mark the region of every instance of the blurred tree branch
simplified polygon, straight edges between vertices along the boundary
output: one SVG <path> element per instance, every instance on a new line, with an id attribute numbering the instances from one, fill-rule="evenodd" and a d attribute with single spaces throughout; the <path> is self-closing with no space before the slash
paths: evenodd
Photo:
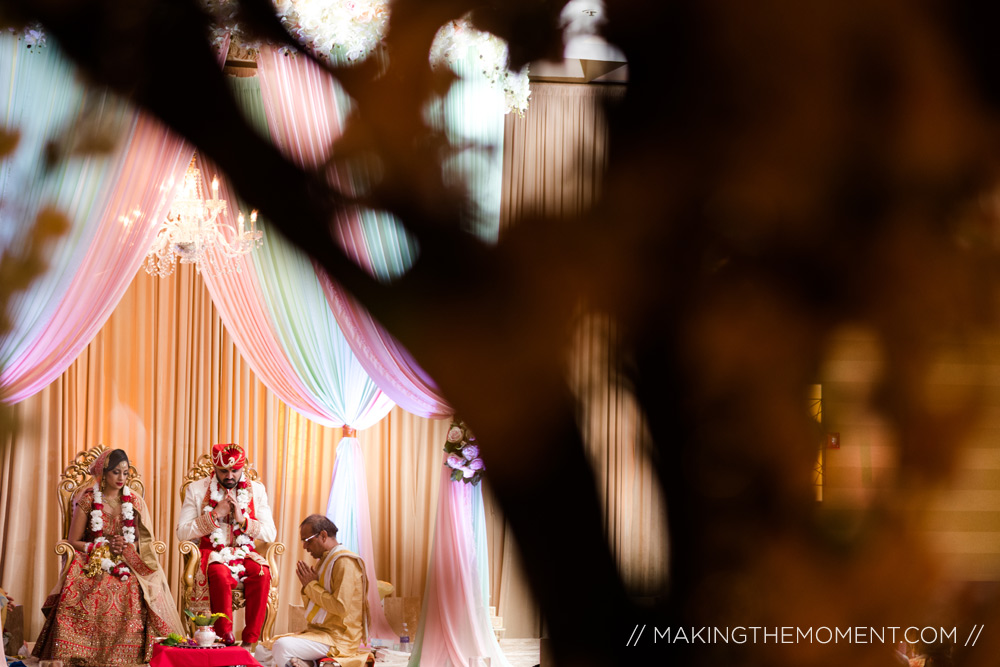
<path id="1" fill-rule="evenodd" d="M 883 499 L 864 530 L 849 538 L 818 520 L 808 487 L 815 435 L 805 413 L 805 386 L 815 381 L 831 331 L 841 322 L 864 322 L 878 333 L 888 362 L 877 407 L 897 428 L 906 475 L 935 485 L 950 471 L 955 449 L 980 407 L 974 398 L 949 411 L 929 410 L 923 386 L 938 355 L 995 324 L 995 231 L 969 203 L 995 180 L 996 115 L 975 6 L 966 2 L 950 13 L 935 5 L 893 1 L 809 3 L 619 3 L 608 6 L 607 34 L 628 56 L 630 79 L 625 103 L 609 111 L 612 153 L 600 203 L 577 220 L 523 219 L 492 249 L 461 232 L 461 193 L 444 185 L 440 166 L 447 144 L 423 122 L 423 103 L 448 87 L 426 64 L 430 41 L 441 22 L 477 9 L 476 22 L 508 38 L 518 64 L 559 51 L 556 21 L 561 4 L 524 0 L 485 7 L 459 0 L 399 0 L 394 4 L 384 73 L 373 63 L 333 71 L 357 103 L 343 138 L 347 156 L 373 155 L 385 174 L 364 202 L 395 213 L 421 240 L 421 254 L 411 272 L 391 286 L 379 285 L 349 261 L 331 238 L 328 220 L 350 200 L 318 177 L 295 167 L 247 127 L 226 87 L 206 38 L 206 20 L 192 0 L 1 0 L 4 11 L 39 20 L 94 81 L 124 92 L 185 136 L 224 170 L 242 195 L 352 293 L 414 354 L 481 438 L 493 487 L 517 537 L 561 665 L 628 664 L 641 659 L 680 664 L 881 664 L 881 654 L 856 645 L 814 647 L 790 653 L 766 646 L 624 645 L 634 626 L 891 624 L 899 613 L 924 607 L 931 583 L 927 556 L 914 544 L 899 508 L 914 488 L 895 489 L 904 500 Z M 625 370 L 650 426 L 652 457 L 666 492 L 671 540 L 669 595 L 647 609 L 628 598 L 603 535 L 601 512 L 562 364 L 579 302 L 612 314 L 622 333 Z M 249 5 L 265 33 L 289 41 L 257 0 Z M 445 313 L 460 313 L 465 327 L 438 326 Z"/>

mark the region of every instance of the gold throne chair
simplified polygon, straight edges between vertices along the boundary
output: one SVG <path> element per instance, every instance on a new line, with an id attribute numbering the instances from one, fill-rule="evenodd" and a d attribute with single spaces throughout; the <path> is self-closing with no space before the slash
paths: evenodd
<path id="1" fill-rule="evenodd" d="M 191 626 L 191 622 L 184 613 L 185 608 L 195 613 L 210 613 L 207 581 L 205 575 L 201 570 L 201 553 L 198 543 L 183 540 L 178 547 L 182 557 L 179 590 L 180 594 L 178 606 L 182 618 Z M 283 543 L 255 541 L 255 548 L 266 560 L 270 569 L 271 579 L 264 621 L 260 638 L 262 642 L 269 644 L 272 639 L 272 632 L 277 616 L 279 575 L 278 562 L 285 549 Z M 183 503 L 188 486 L 194 482 L 214 474 L 214 467 L 210 454 L 203 454 L 189 470 L 183 479 L 180 489 L 180 498 Z M 244 607 L 243 584 L 239 583 L 233 591 L 233 611 Z M 244 469 L 244 473 L 249 481 L 257 481 L 258 473 L 248 461 Z"/>
<path id="2" fill-rule="evenodd" d="M 78 555 L 75 549 L 67 540 L 72 518 L 75 496 L 84 489 L 84 485 L 90 480 L 91 476 L 89 469 L 95 460 L 109 448 L 102 445 L 98 445 L 85 451 L 78 453 L 74 459 L 61 473 L 57 488 L 57 492 L 62 520 L 61 539 L 55 546 L 55 553 L 63 557 L 63 564 L 60 579 L 65 575 L 73 560 Z M 144 499 L 144 485 L 135 467 L 130 464 L 127 482 L 128 487 Z M 156 539 L 151 546 L 159 559 L 166 551 L 166 543 Z"/>

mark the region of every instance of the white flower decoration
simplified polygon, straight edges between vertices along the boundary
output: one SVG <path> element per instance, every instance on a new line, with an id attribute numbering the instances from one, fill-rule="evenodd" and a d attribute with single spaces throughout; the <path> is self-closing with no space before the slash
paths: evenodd
<path id="1" fill-rule="evenodd" d="M 527 66 L 519 72 L 512 72 L 508 69 L 509 57 L 507 42 L 493 34 L 475 29 L 467 18 L 448 23 L 439 30 L 431 47 L 430 58 L 432 67 L 439 67 L 464 60 L 470 48 L 477 48 L 482 73 L 489 82 L 492 87 L 502 89 L 505 99 L 505 113 L 516 110 L 520 115 L 527 109 L 530 92 Z"/>
<path id="2" fill-rule="evenodd" d="M 218 482 L 217 478 L 213 478 L 212 482 L 210 486 L 210 491 L 211 497 L 216 503 L 220 502 L 223 498 L 225 494 L 222 490 L 221 486 Z M 207 509 L 211 511 L 212 507 Z"/>
<path id="3" fill-rule="evenodd" d="M 253 539 L 242 532 L 235 537 L 236 546 L 227 546 L 227 535 L 222 526 L 218 526 L 210 534 L 210 540 L 214 548 L 219 554 L 223 562 L 237 580 L 241 580 L 245 569 L 242 562 L 253 549 Z M 243 488 L 238 488 L 236 494 L 236 504 L 244 515 L 248 515 L 251 497 L 249 484 Z M 210 483 L 210 496 L 217 504 L 225 495 L 217 478 L 213 477 Z M 204 511 L 211 511 L 213 507 L 207 506 Z"/>

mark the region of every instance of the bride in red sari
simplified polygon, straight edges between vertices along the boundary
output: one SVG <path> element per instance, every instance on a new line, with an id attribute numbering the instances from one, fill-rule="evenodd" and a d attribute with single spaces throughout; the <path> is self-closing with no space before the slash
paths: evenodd
<path id="1" fill-rule="evenodd" d="M 32 654 L 42 660 L 60 660 L 71 665 L 89 666 L 106 665 L 135 665 L 150 662 L 153 638 L 173 632 L 185 633 L 163 573 L 153 553 L 149 513 L 141 497 L 126 486 L 129 462 L 124 450 L 116 449 L 102 454 L 92 465 L 93 483 L 77 494 L 68 539 L 77 552 L 64 578 L 42 606 L 46 619 Z"/>

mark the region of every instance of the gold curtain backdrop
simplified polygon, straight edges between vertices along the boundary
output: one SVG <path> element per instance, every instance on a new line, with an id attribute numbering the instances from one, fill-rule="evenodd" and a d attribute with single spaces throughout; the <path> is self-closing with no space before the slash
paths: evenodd
<path id="1" fill-rule="evenodd" d="M 41 625 L 40 603 L 54 584 L 58 566 L 51 547 L 60 539 L 55 488 L 59 473 L 77 453 L 98 444 L 125 449 L 146 483 L 148 502 L 157 536 L 170 544 L 165 560 L 170 583 L 176 587 L 180 565 L 173 534 L 181 506 L 179 490 L 184 474 L 213 443 L 234 441 L 243 444 L 270 497 L 279 538 L 288 548 L 281 565 L 280 607 L 300 603 L 294 564 L 305 555 L 298 542 L 298 523 L 311 512 L 325 513 L 340 429 L 319 426 L 288 408 L 259 382 L 232 344 L 200 278 L 191 267 L 184 266 L 170 279 L 153 278 L 141 271 L 103 329 L 67 371 L 43 392 L 15 406 L 21 431 L 4 450 L 4 496 L 10 498 L 3 516 L 4 549 L 0 557 L 0 577 L 29 611 L 31 637 Z M 378 577 L 396 585 L 400 595 L 422 596 L 437 496 L 439 455 L 448 423 L 414 417 L 396 409 L 388 419 L 359 436 L 366 458 Z M 283 631 L 288 621 L 281 612 L 276 630 Z"/>
<path id="2" fill-rule="evenodd" d="M 605 531 L 625 582 L 636 594 L 659 594 L 666 584 L 668 558 L 665 503 L 648 458 L 641 415 L 631 393 L 618 374 L 616 329 L 608 317 L 598 313 L 582 314 L 568 358 L 568 378 L 580 404 L 580 426 L 595 471 L 605 513 Z M 599 196 L 602 176 L 607 162 L 608 140 L 601 102 L 618 103 L 625 95 L 625 85 L 588 85 L 533 82 L 529 111 L 522 117 L 509 113 L 505 126 L 501 228 L 506 230 L 516 219 L 538 215 L 569 219 L 586 211 Z M 492 580 L 493 590 L 503 590 L 504 583 Z"/>
<path id="3" fill-rule="evenodd" d="M 325 513 L 339 430 L 320 426 L 292 411 L 260 383 L 233 345 L 199 275 L 186 265 L 168 279 L 152 278 L 141 270 L 106 325 L 66 372 L 42 392 L 12 407 L 18 430 L 1 443 L 0 584 L 25 606 L 25 639 L 33 640 L 41 625 L 40 605 L 55 583 L 59 564 L 52 550 L 59 537 L 57 477 L 77 453 L 99 444 L 125 449 L 146 483 L 146 497 L 157 536 L 169 545 L 163 562 L 175 594 L 180 563 L 174 531 L 181 504 L 179 489 L 184 472 L 215 442 L 241 442 L 269 493 L 280 540 L 288 547 L 281 564 L 277 633 L 287 628 L 287 605 L 300 603 L 294 565 L 304 554 L 298 540 L 298 524 L 308 513 Z M 666 540 L 660 502 L 643 447 L 641 419 L 619 381 L 607 378 L 614 332 L 607 322 L 581 324 L 580 341 L 572 355 L 569 376 L 590 416 L 583 426 L 605 501 L 608 537 L 626 579 L 637 592 L 659 591 L 665 578 Z M 377 578 L 393 583 L 400 597 L 422 597 L 431 550 L 446 421 L 422 419 L 396 408 L 379 424 L 358 434 L 365 457 Z M 505 134 L 504 221 L 543 199 L 568 213 L 587 203 L 596 189 L 597 168 L 575 169 L 582 159 L 590 165 L 604 165 L 605 139 L 592 105 L 601 96 L 622 94 L 618 87 L 534 84 L 531 109 L 522 118 L 509 117 Z M 503 618 L 507 637 L 538 637 L 544 629 L 519 565 L 513 538 L 489 492 L 485 487 L 492 603 Z M 552 174 L 558 174 L 558 197 L 549 197 Z"/>

